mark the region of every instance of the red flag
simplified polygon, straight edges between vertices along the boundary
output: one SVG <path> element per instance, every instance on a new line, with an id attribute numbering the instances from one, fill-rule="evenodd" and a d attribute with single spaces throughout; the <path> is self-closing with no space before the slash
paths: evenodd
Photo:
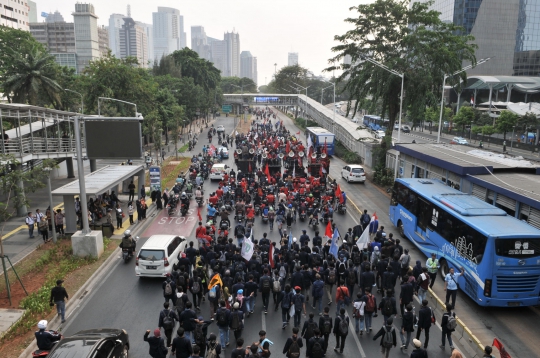
<path id="1" fill-rule="evenodd" d="M 496 338 L 494 338 L 493 345 L 494 346 L 499 350 L 501 358 L 511 358 L 511 356 L 509 354 L 505 349 L 502 343 Z"/>
<path id="2" fill-rule="evenodd" d="M 326 137 L 325 140 L 323 152 L 326 154 L 328 154 L 327 151 L 327 146 Z"/>
<path id="3" fill-rule="evenodd" d="M 325 236 L 331 239 L 333 236 L 333 232 L 331 222 L 329 221 L 326 228 L 325 232 Z"/>
<path id="4" fill-rule="evenodd" d="M 198 209 L 198 217 L 199 221 L 202 221 L 202 215 L 201 217 L 200 206 Z"/>
<path id="5" fill-rule="evenodd" d="M 267 162 L 265 169 L 265 171 L 264 172 L 267 177 L 268 182 L 270 182 L 270 174 L 268 164 Z"/>
<path id="6" fill-rule="evenodd" d="M 289 141 L 287 141 L 286 146 L 286 153 L 287 155 L 290 151 L 290 145 Z"/>
<path id="7" fill-rule="evenodd" d="M 342 192 L 338 183 L 335 193 L 335 196 L 338 198 L 340 203 L 343 203 L 344 198 L 343 200 Z"/>
<path id="8" fill-rule="evenodd" d="M 299 131 L 295 134 L 299 135 L 301 132 Z"/>
<path id="9" fill-rule="evenodd" d="M 319 173 L 320 177 L 323 177 L 322 164 L 321 164 Z"/>
<path id="10" fill-rule="evenodd" d="M 273 254 L 274 256 L 274 246 L 272 245 L 270 245 L 269 252 L 269 262 L 272 269 L 274 269 L 275 266 L 274 261 Z"/>

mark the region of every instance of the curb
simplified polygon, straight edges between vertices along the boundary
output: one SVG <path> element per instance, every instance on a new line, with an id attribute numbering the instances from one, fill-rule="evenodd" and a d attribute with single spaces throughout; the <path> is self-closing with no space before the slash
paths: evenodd
<path id="1" fill-rule="evenodd" d="M 79 289 L 66 304 L 66 312 L 80 304 L 80 300 L 84 298 L 100 280 L 103 273 L 109 271 L 112 267 L 117 259 L 121 249 L 117 247 L 104 262 Z M 26 358 L 31 357 L 33 351 L 37 350 L 37 344 L 34 338 L 29 345 L 19 356 L 19 358 Z M 55 326 L 57 327 L 61 325 L 59 315 L 55 315 L 53 319 L 49 323 L 49 327 Z M 144 230 L 150 221 L 146 221 L 145 225 L 141 225 L 134 229 L 134 234 Z M 156 209 L 155 208 L 147 214 L 149 216 L 155 213 Z"/>

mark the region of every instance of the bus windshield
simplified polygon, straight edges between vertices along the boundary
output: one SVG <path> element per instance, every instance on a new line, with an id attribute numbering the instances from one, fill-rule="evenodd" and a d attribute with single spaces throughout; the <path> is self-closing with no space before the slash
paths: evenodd
<path id="1" fill-rule="evenodd" d="M 504 257 L 508 257 L 512 258 L 523 259 L 533 257 L 540 256 L 540 238 L 526 239 L 519 238 L 515 239 L 496 239 L 495 242 L 496 255 Z"/>

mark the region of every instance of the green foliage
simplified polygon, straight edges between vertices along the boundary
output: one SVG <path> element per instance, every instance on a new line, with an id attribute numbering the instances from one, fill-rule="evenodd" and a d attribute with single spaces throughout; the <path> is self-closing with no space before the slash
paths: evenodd
<path id="1" fill-rule="evenodd" d="M 0 26 L 0 78 L 4 79 L 7 71 L 12 69 L 14 65 L 13 53 L 27 54 L 34 50 L 43 52 L 45 49 L 43 45 L 38 42 L 29 32 L 4 26 Z"/>
<path id="2" fill-rule="evenodd" d="M 516 114 L 507 110 L 503 110 L 496 121 L 496 129 L 500 134 L 502 131 L 504 140 L 506 140 L 506 136 L 507 132 L 512 131 L 518 122 L 520 117 Z"/>
<path id="3" fill-rule="evenodd" d="M 313 121 L 309 120 L 307 120 L 307 124 L 306 126 L 306 121 L 305 119 L 301 117 L 297 117 L 297 118 L 293 120 L 295 125 L 303 130 L 305 130 L 307 126 L 308 127 L 319 126 L 319 124 Z"/>
<path id="4" fill-rule="evenodd" d="M 459 111 L 453 120 L 455 125 L 463 127 L 462 128 L 462 135 L 464 135 L 465 131 L 465 126 L 470 124 L 471 126 L 474 121 L 475 117 L 474 110 L 470 107 L 465 106 L 460 108 Z"/>
<path id="5" fill-rule="evenodd" d="M 181 69 L 176 63 L 172 56 L 163 56 L 159 61 L 155 61 L 152 70 L 153 76 L 164 76 L 169 75 L 175 78 L 182 78 Z"/>
<path id="6" fill-rule="evenodd" d="M 196 52 L 186 47 L 181 50 L 174 51 L 171 55 L 175 62 L 180 68 L 182 77 L 188 77 L 193 78 L 195 84 L 202 87 L 207 92 L 217 87 L 221 78 L 219 70 L 210 62 L 204 59 L 200 58 Z"/>
<path id="7" fill-rule="evenodd" d="M 375 167 L 374 175 L 374 179 L 373 179 L 375 183 L 383 187 L 387 187 L 393 185 L 394 179 L 394 173 L 390 168 L 386 168 L 386 166 L 382 164 L 380 164 Z"/>
<path id="8" fill-rule="evenodd" d="M 335 151 L 335 155 L 340 158 L 344 161 L 349 164 L 362 164 L 362 160 L 361 158 L 357 153 L 349 151 L 341 142 L 336 140 L 334 149 Z"/>
<path id="9" fill-rule="evenodd" d="M 351 17 L 344 20 L 355 28 L 335 37 L 340 44 L 331 49 L 338 54 L 329 61 L 334 64 L 325 71 L 343 70 L 337 81 L 348 81 L 344 88 L 348 91 L 350 100 L 365 98 L 371 95 L 374 101 L 382 100 L 382 116 L 388 115 L 390 121 L 389 126 L 393 127 L 399 111 L 401 78 L 365 60 L 368 57 L 385 65 L 396 72 L 404 75 L 405 82 L 404 87 L 404 108 L 409 108 L 411 118 L 423 118 L 423 112 L 426 107 L 436 105 L 440 96 L 444 73 L 453 73 L 461 68 L 464 60 L 475 63 L 473 37 L 459 35 L 460 28 L 452 24 L 441 22 L 438 12 L 429 10 L 429 3 L 415 3 L 409 8 L 410 0 L 378 0 L 370 4 L 352 7 L 351 10 L 357 12 Z M 342 60 L 347 55 L 351 57 L 351 64 L 344 64 Z M 354 114 L 359 108 L 359 100 L 352 109 Z M 456 78 L 448 82 L 458 82 Z"/>
<path id="10" fill-rule="evenodd" d="M 528 127 L 532 127 L 533 128 L 537 127 L 540 123 L 540 119 L 535 113 L 531 112 L 527 112 L 525 115 L 520 118 L 519 119 L 517 125 L 518 125 L 524 129 Z"/>
<path id="11" fill-rule="evenodd" d="M 246 77 L 241 78 L 237 77 L 221 77 L 220 87 L 222 92 L 231 94 L 236 93 L 241 93 L 243 87 L 243 93 L 257 93 L 257 85 L 250 79 Z"/>

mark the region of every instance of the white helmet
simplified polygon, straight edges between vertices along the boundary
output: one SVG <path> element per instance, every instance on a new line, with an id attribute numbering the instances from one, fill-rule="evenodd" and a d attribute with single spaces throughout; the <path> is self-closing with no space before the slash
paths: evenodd
<path id="1" fill-rule="evenodd" d="M 297 240 L 297 238 L 295 236 L 293 239 L 293 242 L 296 242 Z"/>
<path id="2" fill-rule="evenodd" d="M 39 321 L 37 326 L 38 326 L 39 329 L 46 329 L 47 327 L 48 321 L 46 320 L 42 320 L 40 321 Z"/>
<path id="3" fill-rule="evenodd" d="M 127 237 L 131 235 L 131 231 L 129 229 L 124 232 L 124 236 Z"/>

